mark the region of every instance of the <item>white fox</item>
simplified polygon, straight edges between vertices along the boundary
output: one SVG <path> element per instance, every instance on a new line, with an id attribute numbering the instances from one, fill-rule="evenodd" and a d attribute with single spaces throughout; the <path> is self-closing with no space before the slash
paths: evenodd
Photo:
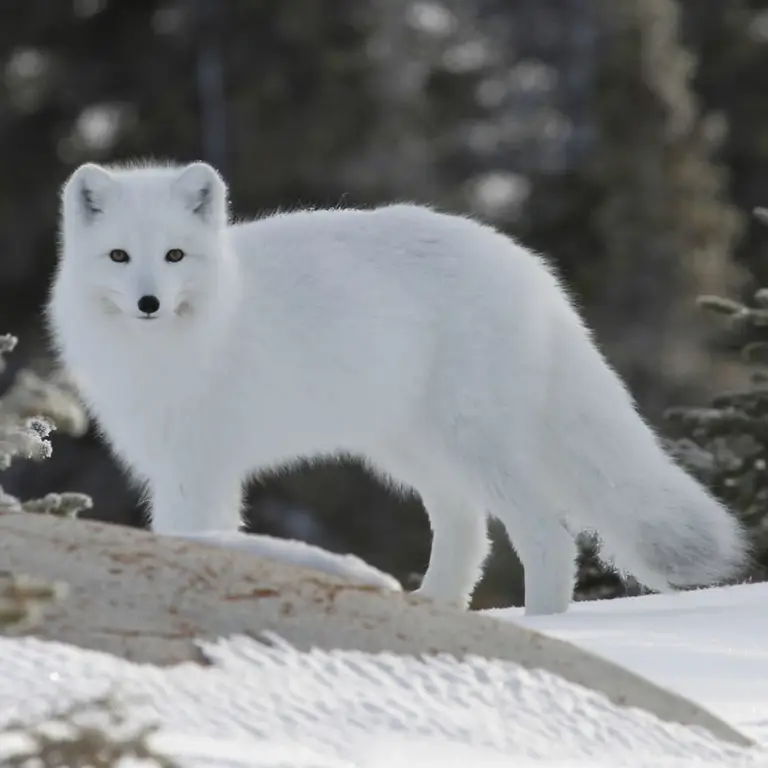
<path id="1" fill-rule="evenodd" d="M 627 390 L 597 349 L 571 302 L 544 260 L 486 225 L 406 203 L 371 210 L 305 210 L 231 225 L 226 184 L 212 166 L 199 162 L 186 165 L 80 166 L 63 187 L 60 258 L 46 314 L 60 360 L 75 374 L 85 402 L 115 453 L 148 491 L 154 531 L 182 535 L 239 527 L 242 483 L 252 473 L 306 457 L 352 454 L 362 457 L 382 476 L 420 493 L 434 532 L 429 565 L 419 592 L 433 600 L 466 606 L 481 573 L 488 548 L 486 517 L 495 516 L 504 524 L 524 566 L 527 614 L 562 613 L 573 596 L 577 532 L 597 531 L 605 558 L 654 591 L 711 584 L 740 575 L 748 559 L 745 537 L 735 518 L 665 453 L 652 430 L 638 414 Z"/>

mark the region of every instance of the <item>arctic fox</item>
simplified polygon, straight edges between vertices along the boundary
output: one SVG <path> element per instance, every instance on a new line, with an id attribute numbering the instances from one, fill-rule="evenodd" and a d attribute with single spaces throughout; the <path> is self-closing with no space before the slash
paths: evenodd
<path id="1" fill-rule="evenodd" d="M 80 166 L 63 186 L 60 257 L 46 313 L 59 358 L 75 375 L 85 401 L 116 455 L 147 489 L 154 531 L 180 535 L 239 527 L 242 483 L 251 473 L 306 457 L 348 454 L 361 456 L 382 476 L 420 493 L 434 533 L 429 564 L 419 593 L 434 600 L 465 606 L 481 574 L 488 547 L 487 516 L 501 519 L 524 565 L 527 614 L 562 613 L 573 597 L 577 532 L 597 531 L 607 560 L 655 591 L 713 583 L 739 575 L 747 559 L 746 539 L 734 517 L 665 453 L 652 430 L 638 414 L 626 388 L 601 355 L 567 295 L 545 261 L 487 225 L 415 205 L 397 204 L 373 210 L 303 210 L 231 225 L 226 184 L 212 166 L 199 162 L 186 165 Z"/>

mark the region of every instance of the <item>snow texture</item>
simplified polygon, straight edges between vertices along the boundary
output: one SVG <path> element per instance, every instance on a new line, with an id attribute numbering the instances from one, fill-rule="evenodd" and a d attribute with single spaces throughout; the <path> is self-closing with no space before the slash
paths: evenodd
<path id="1" fill-rule="evenodd" d="M 133 664 L 107 655 L 31 638 L 0 639 L 0 729 L 12 719 L 33 722 L 68 705 L 113 691 L 142 722 L 156 720 L 163 726 L 154 740 L 157 749 L 174 754 L 182 766 L 229 768 L 353 768 L 503 766 L 545 766 L 564 768 L 649 768 L 653 766 L 755 768 L 768 765 L 768 753 L 761 748 L 746 750 L 717 741 L 706 732 L 664 722 L 645 712 L 616 707 L 600 695 L 542 671 L 530 672 L 510 662 L 442 657 L 420 660 L 412 657 L 344 651 L 299 653 L 275 638 L 234 637 L 200 645 L 211 666 L 188 663 L 169 668 Z M 519 621 L 593 649 L 704 703 L 758 740 L 768 744 L 768 649 L 766 645 L 768 584 L 578 605 L 572 612 L 558 617 L 525 619 L 516 610 L 495 612 L 501 619 Z M 0 758 L 19 746 L 18 740 L 0 738 Z"/>

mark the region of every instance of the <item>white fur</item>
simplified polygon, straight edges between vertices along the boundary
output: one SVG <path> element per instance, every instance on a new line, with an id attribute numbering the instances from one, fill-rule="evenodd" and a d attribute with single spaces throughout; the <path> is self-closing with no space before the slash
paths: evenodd
<path id="1" fill-rule="evenodd" d="M 467 604 L 487 554 L 486 515 L 502 520 L 525 567 L 526 611 L 540 614 L 564 611 L 573 595 L 575 532 L 595 529 L 614 563 L 654 590 L 711 583 L 737 575 L 748 557 L 742 533 L 735 519 L 663 452 L 654 434 L 637 413 L 628 392 L 596 348 L 582 322 L 544 260 L 479 222 L 410 205 L 395 205 L 372 211 L 344 210 L 303 211 L 227 226 L 227 188 L 212 168 L 200 163 L 188 168 L 142 166 L 106 169 L 87 164 L 76 171 L 63 189 L 61 257 L 47 312 L 59 356 L 78 378 L 84 398 L 118 456 L 148 488 L 155 531 L 185 534 L 239 526 L 241 485 L 250 473 L 303 457 L 344 453 L 362 456 L 383 475 L 422 494 L 434 534 L 429 567 L 420 592 L 437 600 Z M 136 300 L 149 292 L 162 301 L 157 321 L 140 320 Z M 129 252 L 131 264 L 114 264 L 107 255 L 115 247 Z M 190 253 L 178 264 L 165 263 L 164 254 L 173 247 Z"/>

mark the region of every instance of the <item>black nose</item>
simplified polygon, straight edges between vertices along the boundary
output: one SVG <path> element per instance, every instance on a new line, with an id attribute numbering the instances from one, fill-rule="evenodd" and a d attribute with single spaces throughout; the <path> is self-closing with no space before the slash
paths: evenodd
<path id="1" fill-rule="evenodd" d="M 139 311 L 145 314 L 152 314 L 158 311 L 160 303 L 157 297 L 153 295 L 144 295 L 139 299 L 137 303 Z"/>

